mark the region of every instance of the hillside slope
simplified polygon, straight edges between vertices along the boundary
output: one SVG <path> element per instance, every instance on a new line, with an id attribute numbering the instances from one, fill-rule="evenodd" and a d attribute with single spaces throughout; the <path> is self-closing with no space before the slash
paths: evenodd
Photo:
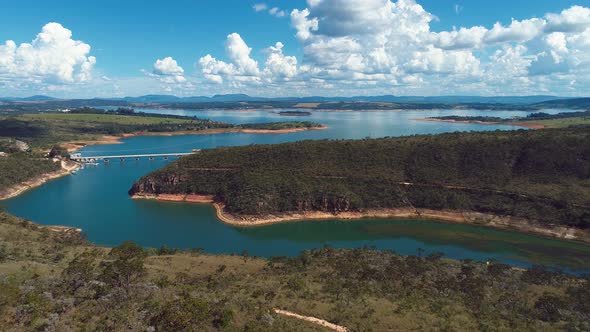
<path id="1" fill-rule="evenodd" d="M 334 213 L 372 209 L 405 208 L 470 211 L 520 217 L 551 225 L 557 224 L 587 229 L 590 225 L 590 131 L 585 128 L 552 130 L 475 133 L 461 133 L 354 141 L 307 141 L 287 144 L 250 146 L 210 150 L 181 159 L 138 180 L 130 190 L 130 194 L 190 194 L 213 195 L 215 201 L 223 203 L 227 212 L 239 215 L 261 215 L 284 212 L 319 211 Z"/>
<path id="2" fill-rule="evenodd" d="M 365 249 L 341 250 L 326 248 L 305 252 L 294 258 L 277 257 L 267 260 L 248 256 L 247 252 L 234 256 L 203 255 L 199 249 L 182 252 L 165 247 L 145 250 L 129 241 L 115 248 L 96 247 L 84 241 L 74 229 L 42 227 L 0 212 L 0 331 L 324 331 L 329 330 L 302 320 L 277 314 L 274 309 L 282 309 L 300 315 L 317 317 L 354 331 L 448 330 L 452 331 L 503 330 L 535 331 L 544 330 L 584 331 L 590 329 L 590 288 L 587 280 L 534 267 L 528 270 L 514 269 L 497 262 L 484 263 L 448 260 L 437 254 L 407 257 Z"/>

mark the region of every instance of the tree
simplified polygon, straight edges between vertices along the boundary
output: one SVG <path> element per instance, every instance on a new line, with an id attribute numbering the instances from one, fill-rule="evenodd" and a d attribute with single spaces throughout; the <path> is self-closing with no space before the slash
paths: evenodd
<path id="1" fill-rule="evenodd" d="M 552 294 L 544 293 L 535 303 L 535 309 L 537 313 L 538 318 L 544 321 L 553 322 L 557 322 L 561 317 L 560 310 L 565 306 L 564 301 L 560 298 Z"/>
<path id="2" fill-rule="evenodd" d="M 66 148 L 56 145 L 52 147 L 52 148 L 48 155 L 49 158 L 53 158 L 60 157 L 65 158 L 69 156 L 69 154 Z"/>
<path id="3" fill-rule="evenodd" d="M 118 287 L 123 287 L 128 291 L 132 283 L 136 281 L 145 274 L 144 262 L 147 255 L 143 248 L 131 241 L 126 241 L 121 245 L 112 249 L 109 255 L 115 258 L 113 262 L 108 263 L 103 273 L 103 278 L 113 286 Z"/>
<path id="4" fill-rule="evenodd" d="M 95 268 L 96 254 L 93 252 L 86 252 L 78 255 L 74 258 L 62 272 L 62 278 L 66 284 L 66 286 L 73 292 L 91 280 L 94 275 Z"/>
<path id="5" fill-rule="evenodd" d="M 243 250 L 241 256 L 242 254 L 242 257 L 244 261 L 244 263 L 246 263 L 250 255 L 249 254 L 248 250 Z"/>
<path id="6" fill-rule="evenodd" d="M 164 304 L 160 309 L 158 313 L 151 318 L 150 323 L 156 327 L 157 331 L 197 331 L 210 330 L 211 327 L 220 328 L 225 327 L 230 324 L 233 318 L 233 312 L 218 304 L 210 304 L 200 299 L 194 298 L 188 295 L 185 295 L 178 300 Z"/>
<path id="7" fill-rule="evenodd" d="M 5 262 L 8 258 L 9 256 L 8 251 L 5 244 L 0 242 L 0 263 L 1 263 Z"/>

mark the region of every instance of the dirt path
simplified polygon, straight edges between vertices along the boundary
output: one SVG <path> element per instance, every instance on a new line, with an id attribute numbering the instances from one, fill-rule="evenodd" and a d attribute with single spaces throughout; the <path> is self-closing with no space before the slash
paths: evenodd
<path id="1" fill-rule="evenodd" d="M 340 326 L 318 318 L 309 316 L 305 316 L 294 313 L 289 311 L 277 309 L 273 309 L 275 313 L 286 316 L 306 321 L 318 325 L 325 327 L 334 331 L 341 332 L 350 332 L 346 327 Z"/>

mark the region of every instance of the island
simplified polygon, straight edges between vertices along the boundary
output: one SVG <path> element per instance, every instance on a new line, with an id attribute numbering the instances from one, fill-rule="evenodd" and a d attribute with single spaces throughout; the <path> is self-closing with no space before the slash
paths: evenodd
<path id="1" fill-rule="evenodd" d="M 472 133 L 457 133 L 396 138 L 332 141 L 307 141 L 274 145 L 261 145 L 206 150 L 179 160 L 138 180 L 128 192 L 136 198 L 216 203 L 219 218 L 225 222 L 242 226 L 261 225 L 279 222 L 312 219 L 388 218 L 393 217 L 438 219 L 455 222 L 466 222 L 589 242 L 590 212 L 590 131 L 586 128 L 566 128 L 537 131 L 507 131 Z"/>
<path id="2" fill-rule="evenodd" d="M 80 165 L 68 159 L 69 154 L 88 145 L 107 144 L 118 144 L 121 138 L 136 136 L 158 135 L 162 136 L 204 134 L 237 133 L 276 134 L 325 129 L 326 127 L 318 123 L 307 121 L 280 122 L 237 125 L 193 117 L 159 114 L 148 114 L 125 108 L 110 110 L 83 107 L 59 112 L 34 112 L 4 115 L 0 115 L 0 190 L 0 200 L 14 197 L 29 189 L 40 185 L 49 180 L 75 172 Z"/>
<path id="3" fill-rule="evenodd" d="M 308 111 L 304 111 L 299 110 L 295 111 L 283 111 L 279 112 L 280 115 L 285 116 L 308 116 L 312 115 L 312 113 Z"/>

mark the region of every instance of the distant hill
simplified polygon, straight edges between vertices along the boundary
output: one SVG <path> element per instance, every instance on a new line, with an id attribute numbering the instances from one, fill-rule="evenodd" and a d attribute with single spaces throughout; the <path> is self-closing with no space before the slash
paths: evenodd
<path id="1" fill-rule="evenodd" d="M 36 95 L 22 98 L 18 97 L 0 97 L 0 101 L 46 101 L 55 100 L 58 98 L 55 98 L 43 95 Z"/>
<path id="2" fill-rule="evenodd" d="M 134 97 L 114 98 L 70 99 L 58 99 L 46 96 L 34 96 L 23 98 L 0 98 L 4 108 L 10 108 L 16 106 L 22 111 L 28 110 L 51 109 L 82 107 L 115 106 L 138 107 L 147 106 L 141 104 L 151 104 L 155 107 L 167 108 L 208 109 L 276 108 L 283 109 L 310 107 L 317 109 L 339 109 L 350 110 L 373 109 L 467 109 L 490 110 L 496 109 L 509 110 L 523 110 L 534 111 L 551 108 L 590 109 L 590 98 L 568 98 L 544 95 L 530 96 L 398 96 L 391 95 L 371 96 L 335 97 L 311 96 L 307 97 L 286 97 L 276 98 L 254 97 L 244 94 L 222 94 L 209 97 L 204 96 L 181 97 L 170 95 L 158 95 L 154 94 Z M 303 103 L 318 103 L 312 106 L 299 105 Z"/>
<path id="3" fill-rule="evenodd" d="M 268 101 L 273 99 L 258 97 L 252 97 L 245 94 L 225 94 L 223 95 L 215 95 L 211 97 L 203 96 L 181 97 L 170 95 L 149 95 L 134 97 L 127 97 L 123 98 L 124 101 L 135 103 L 141 102 L 146 103 L 168 103 L 189 102 L 193 103 L 198 102 L 230 102 L 253 101 Z"/>
<path id="4" fill-rule="evenodd" d="M 557 100 L 552 100 L 541 102 L 534 105 L 542 108 L 585 108 L 590 109 L 590 98 L 571 98 L 573 99 Z"/>
<path id="5" fill-rule="evenodd" d="M 124 101 L 131 103 L 168 103 L 189 102 L 193 103 L 198 102 L 237 102 L 270 101 L 313 102 L 336 102 L 343 101 L 352 102 L 356 101 L 363 102 L 381 102 L 404 103 L 448 103 L 452 104 L 463 103 L 490 103 L 513 104 L 532 104 L 548 102 L 549 101 L 554 102 L 572 99 L 577 100 L 585 98 L 567 98 L 547 95 L 529 96 L 491 96 L 487 97 L 475 96 L 396 96 L 392 95 L 372 96 L 334 97 L 317 96 L 301 97 L 279 97 L 275 98 L 257 97 L 253 97 L 246 94 L 219 94 L 211 97 L 203 96 L 180 97 L 171 95 L 146 95 L 134 97 L 114 98 L 96 98 L 92 99 Z M 41 95 L 22 98 L 12 97 L 0 97 L 1 101 L 44 101 L 59 100 L 57 98 Z"/>
<path id="6" fill-rule="evenodd" d="M 224 212 L 239 220 L 265 220 L 267 215 L 279 216 L 306 213 L 326 213 L 328 219 L 339 213 L 362 213 L 372 209 L 423 209 L 449 211 L 467 211 L 529 219 L 549 230 L 555 224 L 590 230 L 590 179 L 590 147 L 588 143 L 590 132 L 585 128 L 581 128 L 443 134 L 369 140 L 325 141 L 306 141 L 273 145 L 257 145 L 207 150 L 181 159 L 138 180 L 130 191 L 131 195 L 185 194 L 208 195 L 224 205 Z M 567 198 L 561 194 L 565 191 L 570 194 Z"/>
<path id="7" fill-rule="evenodd" d="M 473 96 L 405 96 L 384 95 L 380 96 L 365 96 L 343 97 L 322 97 L 286 98 L 288 100 L 295 100 L 303 102 L 310 102 L 314 101 L 319 102 L 356 101 L 375 102 L 410 103 L 447 103 L 451 104 L 464 103 L 491 103 L 514 104 L 525 104 L 538 103 L 553 100 L 562 100 L 568 98 L 541 95 L 537 96 L 493 96 L 489 97 Z"/>

